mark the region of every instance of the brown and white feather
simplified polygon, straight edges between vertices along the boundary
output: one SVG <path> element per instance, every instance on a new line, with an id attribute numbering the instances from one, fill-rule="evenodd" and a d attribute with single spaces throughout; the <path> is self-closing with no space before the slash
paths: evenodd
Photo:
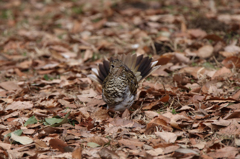
<path id="1" fill-rule="evenodd" d="M 140 55 L 138 56 L 135 54 L 131 55 L 131 54 L 124 55 L 126 54 L 121 54 L 123 55 L 119 55 L 117 58 L 122 61 L 122 63 L 128 67 L 135 75 L 137 79 L 138 82 L 142 81 L 144 79 L 160 67 L 160 65 L 156 66 L 157 62 L 158 61 L 152 62 L 152 58 L 151 58 L 147 56 Z M 96 82 L 102 85 L 103 82 L 106 77 L 108 76 L 110 68 L 110 61 L 114 59 L 112 57 L 109 62 L 106 58 L 102 61 L 104 62 L 98 65 L 98 69 L 93 68 L 92 70 L 93 74 L 87 76 L 91 79 L 95 82 Z"/>

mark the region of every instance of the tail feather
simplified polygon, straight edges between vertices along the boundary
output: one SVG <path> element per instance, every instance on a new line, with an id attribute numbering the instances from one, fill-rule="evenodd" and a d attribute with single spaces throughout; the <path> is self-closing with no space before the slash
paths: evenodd
<path id="1" fill-rule="evenodd" d="M 149 73 L 145 76 L 145 78 L 152 74 L 154 71 L 158 69 L 161 65 L 159 65 L 154 67 L 153 67 Z"/>
<path id="2" fill-rule="evenodd" d="M 150 66 L 151 61 L 153 60 L 148 57 L 144 57 L 140 63 L 140 65 L 138 69 L 139 73 L 140 71 L 142 76 L 144 72 L 149 66 L 150 69 L 151 65 Z M 144 78 L 143 75 L 142 77 Z"/>
<path id="3" fill-rule="evenodd" d="M 135 66 L 136 66 L 137 56 L 135 53 L 133 56 L 132 54 L 132 63 L 130 65 L 130 69 L 133 70 L 134 70 Z"/>
<path id="4" fill-rule="evenodd" d="M 152 62 L 152 58 L 146 57 L 144 57 L 140 63 L 141 66 L 139 67 L 138 71 L 142 73 L 141 74 L 142 78 L 139 80 L 142 80 L 149 76 L 151 74 L 160 67 L 160 65 L 156 66 L 155 65 L 159 62 L 157 61 Z"/>
<path id="5" fill-rule="evenodd" d="M 109 72 L 110 68 L 110 62 L 108 60 L 104 60 L 103 63 L 104 64 L 99 64 L 98 67 L 98 69 L 92 68 L 92 70 L 93 74 L 88 75 L 89 78 L 93 80 L 93 81 L 98 83 L 101 84 L 102 84 L 104 80 L 107 76 Z"/>
<path id="6" fill-rule="evenodd" d="M 107 73 L 107 75 L 110 69 L 109 61 L 104 60 L 103 63 L 105 69 Z"/>
<path id="7" fill-rule="evenodd" d="M 137 56 L 135 53 L 134 55 L 128 54 L 127 55 L 123 54 L 123 55 L 118 56 L 118 59 L 122 61 L 124 65 L 125 65 L 134 73 L 136 77 L 138 82 L 144 79 L 148 76 L 154 71 L 160 67 L 160 65 L 158 66 L 154 66 L 156 65 L 158 61 L 152 62 L 152 58 L 147 57 L 149 56 L 144 57 L 143 55 Z M 110 67 L 110 63 L 108 60 L 104 60 L 103 63 L 98 65 L 98 69 L 92 69 L 93 73 L 93 74 L 87 76 L 95 82 L 102 84 L 104 80 L 107 76 L 109 73 Z M 110 61 L 114 59 L 111 56 Z"/>
<path id="8" fill-rule="evenodd" d="M 132 55 L 130 54 L 127 55 L 127 59 L 126 63 L 129 68 L 131 68 L 131 67 L 133 60 L 134 60 Z"/>
<path id="9" fill-rule="evenodd" d="M 138 67 L 143 58 L 143 55 L 141 55 L 137 57 L 136 67 L 137 65 Z"/>
<path id="10" fill-rule="evenodd" d="M 100 70 L 99 75 L 103 75 L 101 76 L 106 77 L 108 75 L 108 71 L 107 73 L 106 71 L 103 64 L 99 64 L 99 72 Z"/>

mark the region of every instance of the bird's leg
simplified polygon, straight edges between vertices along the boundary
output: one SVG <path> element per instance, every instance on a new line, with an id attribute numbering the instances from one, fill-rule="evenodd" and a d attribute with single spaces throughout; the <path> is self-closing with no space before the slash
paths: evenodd
<path id="1" fill-rule="evenodd" d="M 110 117 L 115 118 L 120 116 L 122 114 L 118 111 L 116 111 L 109 109 L 108 108 L 108 113 Z"/>
<path id="2" fill-rule="evenodd" d="M 122 113 L 118 111 L 115 111 L 113 118 L 115 118 L 119 117 Z"/>

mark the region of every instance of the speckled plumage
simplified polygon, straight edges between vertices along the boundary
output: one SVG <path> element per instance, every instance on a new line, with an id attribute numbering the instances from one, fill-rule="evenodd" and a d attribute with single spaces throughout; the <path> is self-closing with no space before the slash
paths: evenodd
<path id="1" fill-rule="evenodd" d="M 161 66 L 155 66 L 158 62 L 152 62 L 152 58 L 147 57 L 143 57 L 143 55 L 138 56 L 129 54 L 127 55 L 123 55 L 115 59 L 111 58 L 109 63 L 109 60 L 104 60 L 102 64 L 99 64 L 99 69 L 92 69 L 94 74 L 87 76 L 94 81 L 102 85 L 102 96 L 103 100 L 107 103 L 108 109 L 115 111 L 123 111 L 130 108 L 134 102 L 137 93 L 138 83 L 149 75 L 155 70 Z"/>
<path id="2" fill-rule="evenodd" d="M 108 75 L 104 80 L 102 86 L 102 95 L 103 99 L 107 104 L 109 109 L 112 110 L 119 111 L 123 111 L 128 108 L 132 105 L 135 99 L 138 86 L 137 78 L 136 77 L 132 71 L 119 60 L 115 58 L 110 64 L 110 71 Z"/>

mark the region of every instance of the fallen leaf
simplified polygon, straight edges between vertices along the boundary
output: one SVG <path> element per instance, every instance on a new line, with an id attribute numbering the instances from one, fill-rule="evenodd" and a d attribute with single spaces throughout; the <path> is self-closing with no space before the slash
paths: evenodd
<path id="1" fill-rule="evenodd" d="M 193 147 L 195 147 L 201 150 L 204 149 L 205 145 L 206 147 L 206 142 L 205 141 L 201 141 L 201 142 L 194 144 Z"/>
<path id="2" fill-rule="evenodd" d="M 30 124 L 36 124 L 37 122 L 37 118 L 36 120 L 35 116 L 30 117 L 25 123 L 24 126 L 26 126 Z"/>
<path id="3" fill-rule="evenodd" d="M 170 54 L 165 54 L 161 56 L 160 57 L 158 60 L 157 66 L 158 65 L 164 65 L 171 61 L 174 57 L 174 54 L 168 53 Z"/>
<path id="4" fill-rule="evenodd" d="M 92 148 L 100 147 L 100 145 L 94 142 L 88 142 L 87 145 L 88 146 Z"/>
<path id="5" fill-rule="evenodd" d="M 82 159 L 82 148 L 81 147 L 77 147 L 72 153 L 72 158 L 75 159 Z"/>
<path id="6" fill-rule="evenodd" d="M 61 152 L 63 153 L 66 152 L 71 152 L 74 150 L 66 144 L 66 143 L 59 139 L 51 139 L 49 142 L 49 144 L 52 148 L 57 149 Z"/>
<path id="7" fill-rule="evenodd" d="M 0 142 L 0 147 L 6 150 L 9 150 L 10 149 L 12 145 L 7 143 Z"/>
<path id="8" fill-rule="evenodd" d="M 109 140 L 105 138 L 97 136 L 95 136 L 87 139 L 88 143 L 92 142 L 97 144 L 101 146 L 103 146 L 109 142 Z"/>
<path id="9" fill-rule="evenodd" d="M 47 148 L 48 147 L 46 143 L 44 141 L 37 139 L 35 139 L 34 142 L 36 147 L 39 148 Z"/>
<path id="10" fill-rule="evenodd" d="M 157 112 L 151 111 L 144 111 L 145 114 L 147 118 L 151 119 L 159 115 Z"/>
<path id="11" fill-rule="evenodd" d="M 176 152 L 186 154 L 193 154 L 199 156 L 199 153 L 196 151 L 191 149 L 185 148 L 180 148 L 175 151 Z"/>
<path id="12" fill-rule="evenodd" d="M 145 110 L 148 110 L 157 105 L 160 103 L 160 100 L 158 100 L 156 101 L 151 103 L 146 106 L 145 106 L 141 109 Z"/>
<path id="13" fill-rule="evenodd" d="M 113 152 L 115 151 L 108 150 L 110 149 L 103 147 L 105 148 L 102 148 L 99 152 L 99 156 L 102 158 L 107 158 L 105 159 L 109 158 L 114 159 L 119 159 L 120 158 L 117 153 Z"/>
<path id="14" fill-rule="evenodd" d="M 204 59 L 209 57 L 212 56 L 214 49 L 211 45 L 206 45 L 198 49 L 197 55 L 201 58 L 205 58 Z"/>
<path id="15" fill-rule="evenodd" d="M 168 94 L 166 95 L 159 100 L 159 101 L 164 102 L 168 102 L 170 98 L 170 96 Z"/>
<path id="16" fill-rule="evenodd" d="M 221 117 L 219 120 L 215 120 L 212 124 L 220 126 L 227 126 L 232 122 L 228 120 L 223 120 Z"/>
<path id="17" fill-rule="evenodd" d="M 181 53 L 174 53 L 175 57 L 176 60 L 181 63 L 186 63 L 186 64 L 190 62 L 190 59 L 183 54 Z"/>
<path id="18" fill-rule="evenodd" d="M 171 128 L 168 122 L 167 122 L 169 119 L 160 115 L 158 117 L 153 119 L 148 123 L 146 128 L 145 131 L 146 134 L 150 134 L 156 131 L 156 127 L 158 127 L 164 130 L 165 131 L 169 131 L 171 132 L 173 130 L 172 127 Z"/>
<path id="19" fill-rule="evenodd" d="M 118 140 L 119 143 L 124 145 L 127 146 L 135 146 L 140 148 L 145 144 L 142 142 L 136 141 L 124 139 L 120 139 L 122 140 Z"/>
<path id="20" fill-rule="evenodd" d="M 34 141 L 32 139 L 26 136 L 19 136 L 14 134 L 16 133 L 11 133 L 11 137 L 13 140 L 18 142 L 24 145 L 26 145 L 31 143 Z"/>
<path id="21" fill-rule="evenodd" d="M 240 99 L 240 90 L 238 90 L 237 93 L 235 93 L 232 97 L 232 98 L 237 100 Z"/>
<path id="22" fill-rule="evenodd" d="M 8 81 L 6 82 L 2 82 L 0 83 L 0 87 L 1 87 L 6 90 L 9 91 L 18 91 L 22 89 L 22 88 L 18 86 L 16 82 L 12 81 Z"/>
<path id="23" fill-rule="evenodd" d="M 179 114 L 175 114 L 177 115 L 173 115 L 171 118 L 170 125 L 175 128 L 178 129 L 182 130 L 182 128 L 178 125 L 183 121 L 187 121 L 191 122 L 191 120 L 183 115 Z"/>
<path id="24" fill-rule="evenodd" d="M 238 153 L 238 152 L 237 148 L 228 146 L 225 147 L 220 149 L 219 149 L 214 152 L 209 152 L 208 155 L 215 158 L 235 158 L 235 157 Z"/>
<path id="25" fill-rule="evenodd" d="M 226 52 L 239 53 L 240 51 L 240 47 L 235 45 L 235 43 L 233 43 L 229 45 L 224 48 L 224 49 Z"/>
<path id="26" fill-rule="evenodd" d="M 240 68 L 240 57 L 236 56 L 232 56 L 228 57 L 222 61 L 222 63 L 225 67 L 230 69 L 233 68 Z"/>
<path id="27" fill-rule="evenodd" d="M 232 135 L 239 134 L 240 132 L 240 124 L 237 124 L 239 123 L 235 120 L 233 120 L 232 119 L 231 124 L 226 127 L 219 130 L 218 134 L 228 135 Z"/>
<path id="28" fill-rule="evenodd" d="M 158 156 L 163 154 L 163 149 L 161 148 L 157 148 L 155 149 L 146 151 L 147 153 L 153 156 Z"/>
<path id="29" fill-rule="evenodd" d="M 189 29 L 187 30 L 188 34 L 190 34 L 192 37 L 197 38 L 201 38 L 206 37 L 207 33 L 203 30 L 199 29 Z"/>
<path id="30" fill-rule="evenodd" d="M 23 102 L 19 101 L 15 102 L 13 102 L 9 105 L 7 106 L 5 110 L 21 110 L 28 109 L 32 109 L 33 105 L 34 104 L 30 101 Z"/>
<path id="31" fill-rule="evenodd" d="M 213 75 L 212 80 L 216 79 L 220 77 L 227 77 L 231 76 L 232 73 L 231 70 L 225 67 L 224 67 L 220 69 Z"/>
<path id="32" fill-rule="evenodd" d="M 176 139 L 177 139 L 177 135 L 175 133 L 167 132 L 155 132 L 156 135 L 162 138 L 165 142 L 170 143 L 175 143 Z"/>

